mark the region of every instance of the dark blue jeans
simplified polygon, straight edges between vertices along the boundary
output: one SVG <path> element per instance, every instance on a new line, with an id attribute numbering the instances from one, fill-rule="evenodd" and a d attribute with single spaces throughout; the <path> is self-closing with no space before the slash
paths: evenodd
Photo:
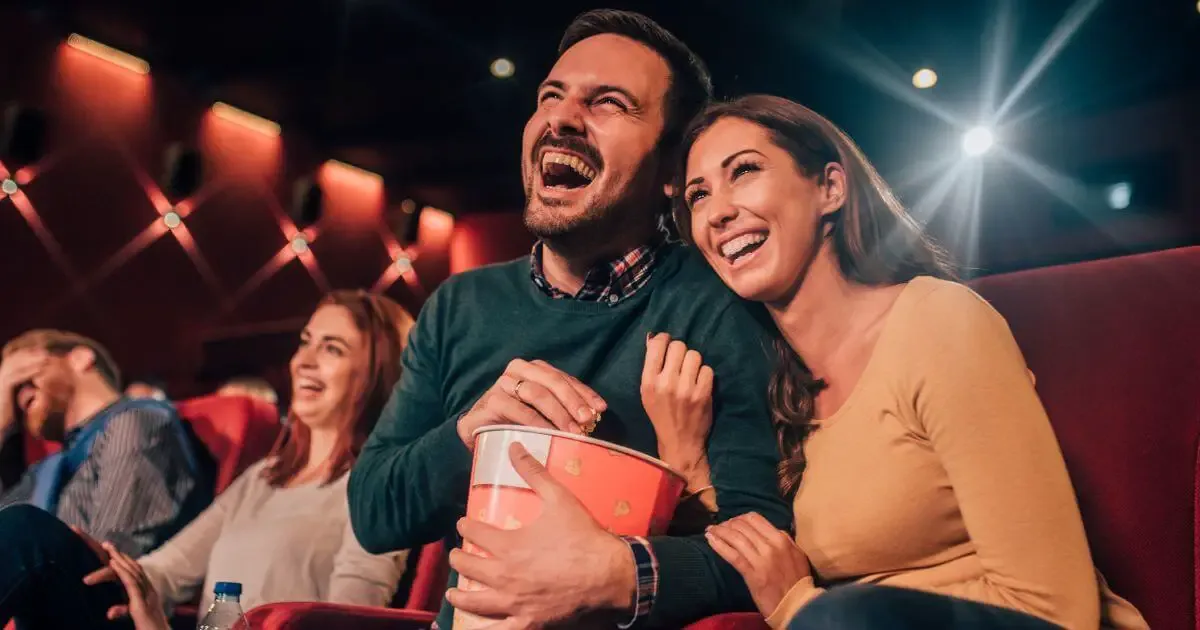
<path id="1" fill-rule="evenodd" d="M 1012 610 L 932 593 L 908 589 L 871 585 L 848 585 L 830 589 L 809 602 L 789 623 L 788 630 L 933 630 L 959 628 L 978 630 L 1052 630 L 1059 627 L 1034 616 Z"/>
<path id="2" fill-rule="evenodd" d="M 0 510 L 0 625 L 16 618 L 21 629 L 127 629 L 133 626 L 127 620 L 108 622 L 105 615 L 109 607 L 126 602 L 125 592 L 118 582 L 89 586 L 82 583 L 83 576 L 102 567 L 99 559 L 87 544 L 56 517 L 38 508 L 27 505 L 14 505 Z"/>

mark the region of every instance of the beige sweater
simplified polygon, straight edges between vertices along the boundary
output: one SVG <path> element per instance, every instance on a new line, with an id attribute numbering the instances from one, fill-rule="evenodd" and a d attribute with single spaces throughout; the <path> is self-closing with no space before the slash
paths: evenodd
<path id="1" fill-rule="evenodd" d="M 1003 318 L 968 287 L 923 277 L 908 284 L 895 303 L 862 376 L 841 409 L 821 422 L 804 447 L 809 464 L 794 503 L 797 543 L 808 555 L 819 583 L 873 583 L 924 590 L 1026 612 L 1074 630 L 1095 630 L 1102 622 L 1120 628 L 1147 628 L 1135 608 L 1109 591 L 1094 569 L 1080 514 L 1059 446 L 1027 371 L 1024 359 Z M 822 590 L 809 578 L 796 585 L 767 621 L 779 629 Z"/>
<path id="2" fill-rule="evenodd" d="M 241 582 L 243 588 L 241 603 L 244 611 L 262 604 L 284 601 L 324 601 L 372 606 L 388 605 L 405 566 L 406 551 L 376 556 L 362 550 L 350 528 L 346 492 L 347 474 L 324 486 L 312 485 L 273 489 L 261 476 L 264 461 L 250 467 L 193 522 L 157 550 L 139 560 L 151 580 L 168 605 L 192 602 L 197 588 L 203 585 L 201 608 L 202 613 L 212 601 L 212 589 L 217 581 Z"/>

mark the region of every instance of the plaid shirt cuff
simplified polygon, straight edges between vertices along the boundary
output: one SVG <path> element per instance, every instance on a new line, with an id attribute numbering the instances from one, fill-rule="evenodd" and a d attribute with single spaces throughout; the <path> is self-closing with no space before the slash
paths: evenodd
<path id="1" fill-rule="evenodd" d="M 657 593 L 659 582 L 659 567 L 658 562 L 648 541 L 640 537 L 622 537 L 623 541 L 629 545 L 635 561 L 636 579 L 636 596 L 632 619 L 617 626 L 623 630 L 633 627 L 640 618 L 648 616 L 653 606 Z"/>

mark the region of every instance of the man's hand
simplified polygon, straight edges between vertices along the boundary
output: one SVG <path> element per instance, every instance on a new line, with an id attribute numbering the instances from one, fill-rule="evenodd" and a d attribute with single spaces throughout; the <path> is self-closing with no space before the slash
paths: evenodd
<path id="1" fill-rule="evenodd" d="M 674 340 L 665 332 L 647 337 L 646 351 L 640 388 L 642 403 L 654 427 L 657 438 L 660 458 L 687 478 L 689 487 L 693 491 L 711 484 L 706 448 L 706 443 L 712 424 L 712 397 L 714 374 L 711 367 L 704 365 L 702 356 L 694 350 L 690 350 L 682 341 Z"/>
<path id="2" fill-rule="evenodd" d="M 481 584 L 487 590 L 471 591 L 450 589 L 446 597 L 454 607 L 485 617 L 503 619 L 500 628 L 536 628 L 569 621 L 589 612 L 607 610 L 632 611 L 636 588 L 634 559 L 626 543 L 601 528 L 576 498 L 553 479 L 543 466 L 519 444 L 513 444 L 509 451 L 514 468 L 542 500 L 542 511 L 537 519 L 515 530 L 503 530 L 478 521 L 463 519 L 459 521 L 459 533 L 491 556 L 486 559 L 455 548 L 450 555 L 450 564 L 461 576 Z"/>
<path id="3" fill-rule="evenodd" d="M 15 351 L 0 362 L 0 435 L 10 428 L 15 416 L 15 411 L 13 407 L 16 388 L 21 384 L 31 380 L 41 371 L 49 359 L 49 355 L 45 350 L 33 348 Z"/>
<path id="4" fill-rule="evenodd" d="M 709 528 L 706 537 L 714 551 L 732 565 L 743 577 L 756 605 L 765 617 L 769 617 L 796 583 L 812 575 L 807 555 L 801 550 L 788 533 L 777 529 L 761 515 L 751 512 L 739 516 Z"/>
<path id="5" fill-rule="evenodd" d="M 530 361 L 514 359 L 497 381 L 458 422 L 458 434 L 467 447 L 473 449 L 475 430 L 486 426 L 514 424 L 534 427 L 551 428 L 577 433 L 584 433 L 583 427 L 593 424 L 608 406 L 597 393 L 574 377 L 540 360 Z"/>

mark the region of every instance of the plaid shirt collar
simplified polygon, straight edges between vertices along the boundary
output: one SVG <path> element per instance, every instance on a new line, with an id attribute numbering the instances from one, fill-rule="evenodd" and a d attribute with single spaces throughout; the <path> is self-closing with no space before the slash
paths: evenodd
<path id="1" fill-rule="evenodd" d="M 530 256 L 531 280 L 542 292 L 555 299 L 574 299 L 582 301 L 602 301 L 614 305 L 632 295 L 648 281 L 664 241 L 660 239 L 650 244 L 640 246 L 615 259 L 596 265 L 586 274 L 583 285 L 578 292 L 573 295 L 553 287 L 545 277 L 543 269 L 543 241 L 538 241 L 534 246 Z"/>

